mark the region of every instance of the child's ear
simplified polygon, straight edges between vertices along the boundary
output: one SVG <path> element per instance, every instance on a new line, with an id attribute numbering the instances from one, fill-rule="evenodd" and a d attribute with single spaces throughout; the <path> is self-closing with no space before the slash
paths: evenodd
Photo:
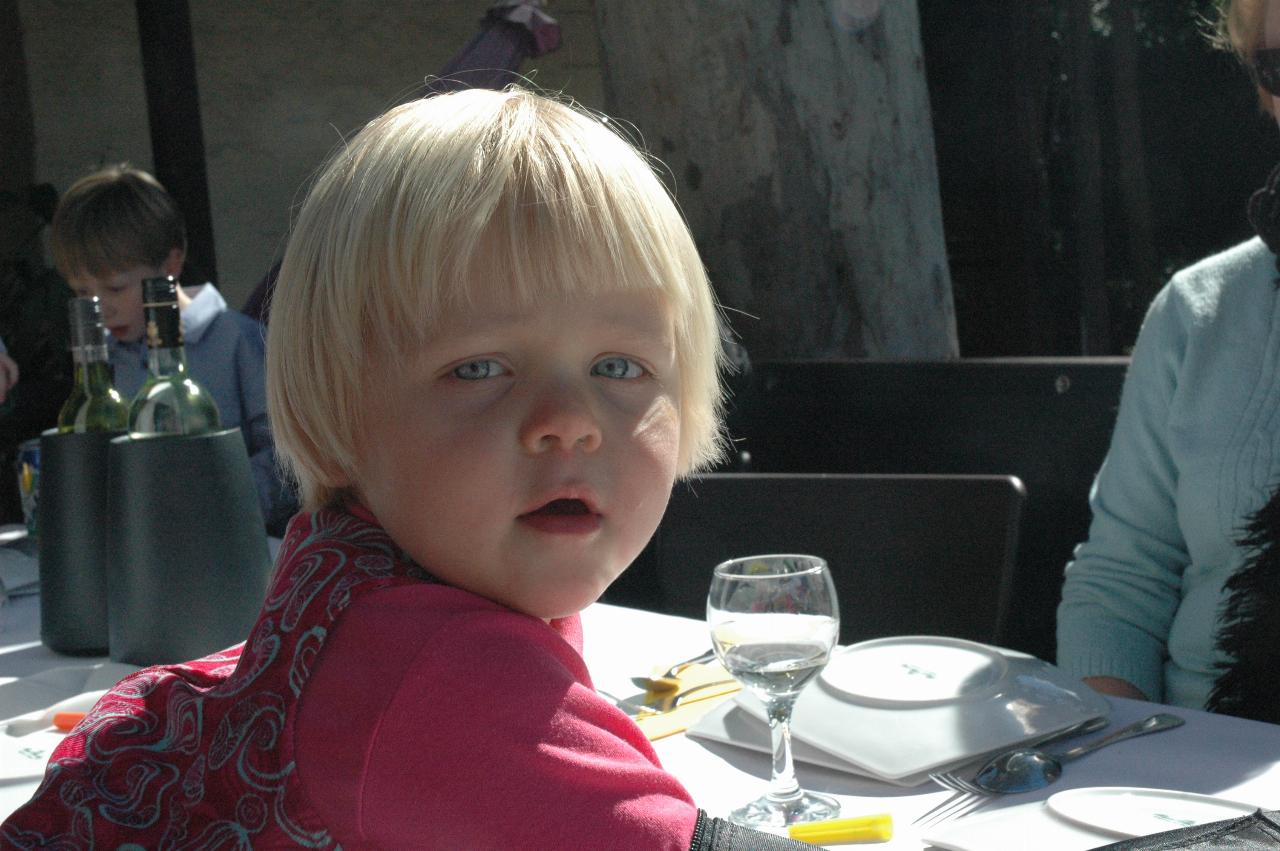
<path id="1" fill-rule="evenodd" d="M 185 260 L 185 253 L 184 249 L 177 247 L 173 247 L 161 265 L 161 271 L 165 275 L 180 279 Z"/>

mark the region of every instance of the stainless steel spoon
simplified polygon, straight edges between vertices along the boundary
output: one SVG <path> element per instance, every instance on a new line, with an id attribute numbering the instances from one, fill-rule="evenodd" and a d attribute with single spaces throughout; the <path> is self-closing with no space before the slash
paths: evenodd
<path id="1" fill-rule="evenodd" d="M 1033 791 L 1047 786 L 1061 775 L 1063 763 L 1076 759 L 1107 745 L 1130 738 L 1181 726 L 1185 722 L 1177 716 L 1161 713 L 1131 724 L 1097 740 L 1083 744 L 1058 754 L 1052 754 L 1036 749 L 1019 749 L 1000 756 L 980 770 L 972 782 L 985 791 L 997 794 Z"/>

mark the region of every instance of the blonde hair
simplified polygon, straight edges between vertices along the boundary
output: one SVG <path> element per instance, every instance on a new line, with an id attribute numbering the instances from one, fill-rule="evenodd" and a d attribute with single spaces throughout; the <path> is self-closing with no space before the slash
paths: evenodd
<path id="1" fill-rule="evenodd" d="M 1253 83 L 1260 111 L 1269 115 L 1273 114 L 1273 97 L 1259 81 L 1254 65 L 1256 52 L 1265 44 L 1265 35 L 1267 0 L 1217 0 L 1218 15 L 1209 32 L 1209 39 L 1215 47 L 1234 53 L 1246 68 Z"/>
<path id="2" fill-rule="evenodd" d="M 446 310 L 467 306 L 473 285 L 497 286 L 518 305 L 612 288 L 661 292 L 674 323 L 681 424 L 677 471 L 684 476 L 713 463 L 722 454 L 722 355 L 714 297 L 692 238 L 674 202 L 642 154 L 614 130 L 608 120 L 514 86 L 504 91 L 470 90 L 436 96 L 396 107 L 369 123 L 320 173 L 302 206 L 287 248 L 275 290 L 267 349 L 267 398 L 278 454 L 297 484 L 305 511 L 349 498 L 363 414 L 371 397 L 369 377 L 418 351 Z"/>
<path id="3" fill-rule="evenodd" d="M 1211 39 L 1216 46 L 1234 52 L 1246 64 L 1251 63 L 1255 52 L 1263 43 L 1265 24 L 1266 0 L 1222 0 L 1219 4 L 1219 14 Z"/>
<path id="4" fill-rule="evenodd" d="M 151 174 L 122 162 L 91 173 L 77 180 L 60 200 L 52 219 L 50 243 L 55 266 L 65 279 L 87 274 L 96 277 L 105 277 L 138 265 L 159 267 L 174 248 L 186 251 L 186 233 L 182 215 L 174 199 Z"/>

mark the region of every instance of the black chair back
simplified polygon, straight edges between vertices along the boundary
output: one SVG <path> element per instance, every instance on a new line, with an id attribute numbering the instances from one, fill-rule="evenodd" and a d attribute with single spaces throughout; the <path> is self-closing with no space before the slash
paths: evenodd
<path id="1" fill-rule="evenodd" d="M 1004 639 L 1024 489 L 1012 476 L 750 474 L 711 474 L 677 486 L 654 539 L 625 580 L 633 589 L 647 583 L 657 597 L 648 602 L 660 610 L 701 619 L 714 565 L 733 557 L 780 552 L 807 553 L 827 559 L 836 582 L 841 609 L 841 643 L 891 635 L 928 634 L 999 643 Z"/>
<path id="2" fill-rule="evenodd" d="M 1128 359 L 1083 357 L 882 361 L 757 363 L 749 374 L 734 378 L 735 398 L 728 425 L 736 446 L 749 460 L 738 457 L 725 470 L 761 472 L 983 474 L 1013 475 L 1024 483 L 1027 493 L 1008 630 L 1008 646 L 1051 660 L 1055 654 L 1054 624 L 1064 569 L 1075 545 L 1086 538 L 1091 514 L 1087 502 L 1089 488 L 1109 446 Z"/>

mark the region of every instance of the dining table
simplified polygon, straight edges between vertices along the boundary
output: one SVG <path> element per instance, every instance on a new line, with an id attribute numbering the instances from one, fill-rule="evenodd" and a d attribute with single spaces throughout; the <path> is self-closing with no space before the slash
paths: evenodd
<path id="1" fill-rule="evenodd" d="M 1280 726 L 1142 701 L 1110 698 L 1109 730 L 1156 712 L 1172 712 L 1186 720 L 1181 728 L 1117 743 L 1067 765 L 1061 778 L 1044 790 L 987 798 L 975 812 L 926 825 L 912 823 L 955 794 L 929 781 L 911 788 L 799 761 L 796 768 L 801 786 L 837 797 L 844 817 L 885 813 L 892 817 L 893 837 L 877 846 L 889 849 L 953 848 L 958 849 L 1087 849 L 1117 841 L 1118 836 L 1060 818 L 1044 802 L 1056 792 L 1089 787 L 1136 787 L 1198 793 L 1267 809 L 1280 808 Z M 0 605 L 0 820 L 28 799 L 40 780 L 42 759 L 60 735 L 43 724 L 28 722 L 49 704 L 106 685 L 125 670 L 104 657 L 70 657 L 57 654 L 39 642 L 39 593 L 13 594 Z M 583 611 L 584 657 L 596 689 L 607 695 L 624 695 L 637 691 L 632 679 L 695 655 L 711 646 L 704 621 L 596 602 Z M 651 742 L 663 766 L 683 783 L 695 801 L 711 815 L 722 816 L 760 794 L 768 783 L 771 761 L 762 742 L 755 748 L 711 741 L 678 732 Z M 29 766 L 25 771 L 15 768 L 23 750 Z"/>

